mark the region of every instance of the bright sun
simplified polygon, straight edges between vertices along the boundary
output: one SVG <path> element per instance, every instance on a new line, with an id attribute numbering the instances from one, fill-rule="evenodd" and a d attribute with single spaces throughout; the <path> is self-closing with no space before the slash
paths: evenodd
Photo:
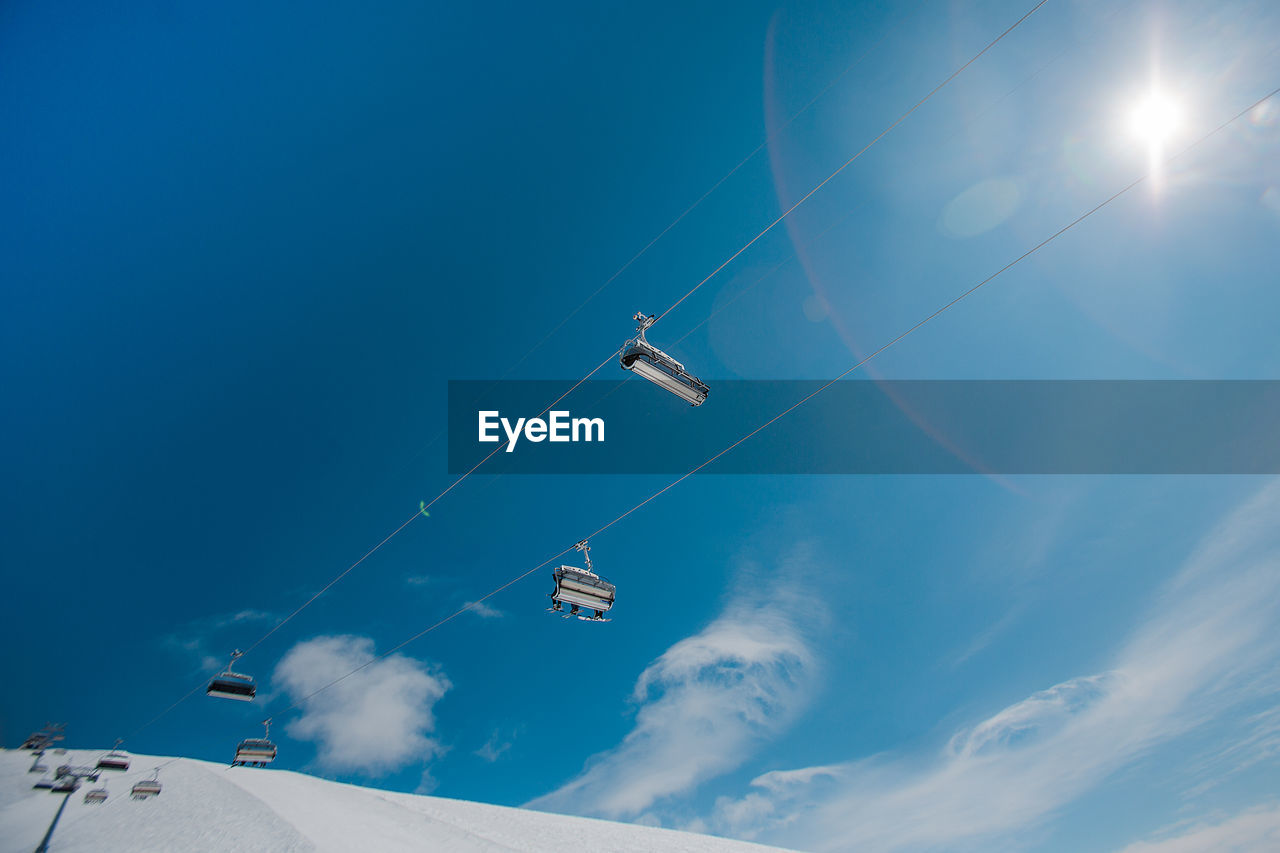
<path id="1" fill-rule="evenodd" d="M 1177 103 L 1162 93 L 1152 92 L 1133 111 L 1130 118 L 1130 128 L 1134 135 L 1154 149 L 1162 148 L 1181 126 L 1182 120 L 1182 113 Z"/>

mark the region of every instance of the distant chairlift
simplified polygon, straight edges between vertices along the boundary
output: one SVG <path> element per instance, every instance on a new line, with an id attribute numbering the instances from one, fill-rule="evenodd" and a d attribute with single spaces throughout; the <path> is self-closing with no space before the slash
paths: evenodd
<path id="1" fill-rule="evenodd" d="M 234 672 L 232 667 L 237 659 L 244 655 L 240 650 L 236 648 L 231 655 L 231 661 L 226 670 L 211 680 L 206 690 L 206 695 L 244 701 L 252 701 L 256 694 L 256 686 L 253 677 Z"/>
<path id="2" fill-rule="evenodd" d="M 121 739 L 117 739 L 114 748 L 99 759 L 96 766 L 101 770 L 127 771 L 129 767 L 130 761 L 128 754 L 118 749 L 123 742 Z"/>
<path id="3" fill-rule="evenodd" d="M 54 780 L 46 774 L 33 785 L 33 789 L 51 789 L 54 785 Z"/>
<path id="4" fill-rule="evenodd" d="M 586 569 L 561 564 L 554 571 L 555 590 L 550 594 L 552 605 L 549 610 L 561 614 L 565 619 L 575 616 L 585 621 L 610 621 L 603 616 L 615 604 L 616 586 L 593 572 L 589 553 L 590 547 L 586 539 L 574 545 L 576 549 L 584 554 Z M 580 606 L 594 610 L 594 616 L 580 615 Z M 569 613 L 563 613 L 562 606 L 565 602 L 570 605 Z"/>
<path id="5" fill-rule="evenodd" d="M 108 797 L 108 791 L 104 783 L 101 787 L 95 788 L 90 790 L 85 793 L 83 802 L 86 804 L 100 804 L 106 801 Z"/>
<path id="6" fill-rule="evenodd" d="M 258 739 L 246 739 L 238 745 L 232 766 L 252 766 L 263 767 L 274 760 L 277 755 L 277 747 L 269 740 L 270 718 L 263 721 L 265 732 L 264 738 Z"/>
<path id="7" fill-rule="evenodd" d="M 68 774 L 56 779 L 51 788 L 51 793 L 70 793 L 75 791 L 79 788 L 80 782 L 80 778 L 74 775 Z"/>
<path id="8" fill-rule="evenodd" d="M 34 760 L 28 772 L 34 773 L 38 772 L 43 773 L 47 772 L 48 768 L 46 764 L 42 763 L 44 752 L 42 751 L 34 753 Z"/>
<path id="9" fill-rule="evenodd" d="M 132 786 L 131 793 L 132 798 L 136 800 L 144 800 L 160 794 L 162 789 L 162 785 L 158 779 L 158 773 L 159 767 L 154 770 L 151 778 L 137 782 Z"/>
<path id="10" fill-rule="evenodd" d="M 681 363 L 647 342 L 645 332 L 655 321 L 654 316 L 638 312 L 634 317 L 638 324 L 636 337 L 625 343 L 620 360 L 621 366 L 638 374 L 644 378 L 675 394 L 696 407 L 704 402 L 709 392 L 709 387 L 696 377 L 689 374 Z"/>
<path id="11" fill-rule="evenodd" d="M 29 735 L 20 748 L 36 751 L 43 751 L 52 746 L 56 742 L 64 739 L 65 724 L 46 723 L 44 728 Z"/>

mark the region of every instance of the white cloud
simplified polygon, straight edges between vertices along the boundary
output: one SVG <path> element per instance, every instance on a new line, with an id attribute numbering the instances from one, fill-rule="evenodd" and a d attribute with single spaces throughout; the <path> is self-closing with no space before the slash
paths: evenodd
<path id="1" fill-rule="evenodd" d="M 634 728 L 617 747 L 591 758 L 582 773 L 559 789 L 527 804 L 530 808 L 634 819 L 663 799 L 689 790 L 742 764 L 761 743 L 788 727 L 809 701 L 817 670 L 816 659 L 800 627 L 802 614 L 817 619 L 822 605 L 793 595 L 786 580 L 793 580 L 799 569 L 794 560 L 774 580 L 747 584 L 717 619 L 699 633 L 676 643 L 640 674 L 631 697 L 638 706 Z"/>
<path id="2" fill-rule="evenodd" d="M 311 698 L 302 698 L 375 658 L 373 642 L 369 638 L 350 636 L 323 636 L 295 645 L 276 667 L 273 680 L 295 701 L 302 699 L 301 716 L 289 723 L 286 730 L 294 738 L 318 742 L 317 763 L 325 769 L 379 774 L 400 768 L 414 760 L 425 760 L 444 752 L 439 742 L 430 736 L 435 726 L 433 706 L 451 686 L 446 677 L 414 659 L 397 654 L 375 662 Z"/>
<path id="3" fill-rule="evenodd" d="M 1259 851 L 1280 849 L 1280 803 L 1255 807 L 1228 819 L 1215 823 L 1197 823 L 1178 832 L 1167 832 L 1158 840 L 1136 842 L 1126 847 L 1120 853 L 1251 853 Z"/>
<path id="4" fill-rule="evenodd" d="M 1280 508 L 1280 484 L 1272 483 L 1215 528 L 1158 597 L 1144 621 L 1136 626 L 1105 672 L 1072 679 L 1039 692 L 954 735 L 938 753 L 923 756 L 885 755 L 832 767 L 764 774 L 741 799 L 719 801 L 709 823 L 713 831 L 812 849 L 870 850 L 989 848 L 991 840 L 1039 825 L 1053 812 L 1153 748 L 1259 694 L 1254 677 L 1280 661 L 1280 637 L 1273 629 L 1280 615 L 1280 528 L 1273 523 Z"/>
<path id="5" fill-rule="evenodd" d="M 504 616 L 503 612 L 482 602 L 468 602 L 463 606 L 470 609 L 467 611 L 484 619 L 499 618 Z"/>

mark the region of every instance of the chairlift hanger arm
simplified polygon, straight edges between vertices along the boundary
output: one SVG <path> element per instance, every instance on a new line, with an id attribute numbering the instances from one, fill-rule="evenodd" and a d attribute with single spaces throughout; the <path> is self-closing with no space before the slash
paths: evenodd
<path id="1" fill-rule="evenodd" d="M 586 563 L 586 568 L 589 572 L 593 571 L 592 563 L 589 552 L 590 550 L 589 541 L 584 539 L 575 544 L 574 548 L 583 554 L 584 559 Z"/>

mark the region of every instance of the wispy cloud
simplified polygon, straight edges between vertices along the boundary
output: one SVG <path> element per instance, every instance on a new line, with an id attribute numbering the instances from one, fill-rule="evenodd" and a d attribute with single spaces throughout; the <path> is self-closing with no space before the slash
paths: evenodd
<path id="1" fill-rule="evenodd" d="M 478 616 L 484 619 L 500 618 L 504 616 L 503 612 L 483 602 L 468 601 L 463 606 L 469 608 L 468 612 Z"/>
<path id="2" fill-rule="evenodd" d="M 473 753 L 487 762 L 491 763 L 495 762 L 513 746 L 513 739 L 505 737 L 500 730 L 495 730 L 485 744 Z"/>
<path id="3" fill-rule="evenodd" d="M 527 804 L 531 808 L 633 819 L 662 799 L 691 790 L 703 782 L 738 767 L 763 742 L 788 727 L 810 699 L 817 668 L 816 658 L 800 626 L 805 611 L 815 619 L 815 604 L 791 594 L 787 583 L 800 571 L 802 560 L 794 559 L 760 583 L 745 584 L 716 620 L 697 634 L 675 644 L 640 673 L 631 698 L 638 707 L 634 728 L 616 748 L 590 758 L 584 771 L 561 788 Z"/>
<path id="4" fill-rule="evenodd" d="M 884 755 L 840 765 L 761 775 L 742 798 L 721 800 L 707 823 L 713 831 L 814 849 L 867 850 L 985 847 L 994 839 L 1038 825 L 1054 811 L 1155 747 L 1221 714 L 1256 693 L 1252 676 L 1280 661 L 1280 638 L 1273 629 L 1280 612 L 1280 529 L 1273 522 L 1280 508 L 1280 483 L 1261 490 L 1214 530 L 1166 587 L 1103 672 L 1072 679 L 1039 692 L 955 734 L 934 755 Z"/>
<path id="5" fill-rule="evenodd" d="M 1156 840 L 1146 840 L 1126 846 L 1120 853 L 1251 853 L 1255 851 L 1280 850 L 1280 804 L 1269 804 L 1255 807 L 1215 823 L 1203 822 L 1164 832 Z"/>
<path id="6" fill-rule="evenodd" d="M 256 631 L 250 628 L 248 634 L 244 629 L 257 623 L 269 624 L 277 618 L 273 613 L 251 609 L 244 610 L 214 615 L 194 620 L 172 634 L 165 637 L 163 643 L 183 656 L 198 661 L 201 669 L 211 671 L 225 666 L 235 645 L 247 646 Z M 234 632 L 229 630 L 234 628 L 242 629 Z"/>
<path id="7" fill-rule="evenodd" d="M 415 788 L 414 793 L 421 795 L 428 795 L 433 793 L 439 786 L 439 782 L 432 773 L 430 766 L 422 772 L 419 783 Z"/>
<path id="8" fill-rule="evenodd" d="M 318 743 L 317 763 L 325 769 L 379 774 L 398 769 L 412 761 L 429 759 L 445 751 L 432 735 L 435 725 L 433 706 L 451 686 L 446 676 L 417 660 L 397 654 L 375 662 L 310 699 L 304 697 L 374 658 L 373 640 L 354 636 L 323 636 L 294 645 L 277 666 L 273 678 L 293 701 L 302 700 L 301 716 L 288 724 L 286 731 L 294 738 Z"/>
<path id="9" fill-rule="evenodd" d="M 1182 794 L 1184 798 L 1190 800 L 1221 784 L 1231 777 L 1257 764 L 1280 759 L 1280 705 L 1274 705 L 1262 712 L 1244 716 L 1233 722 L 1235 731 L 1228 735 L 1226 746 L 1219 740 L 1191 767 L 1191 775 L 1201 777 L 1200 781 Z M 1270 700 L 1275 701 L 1275 690 L 1268 690 Z"/>

